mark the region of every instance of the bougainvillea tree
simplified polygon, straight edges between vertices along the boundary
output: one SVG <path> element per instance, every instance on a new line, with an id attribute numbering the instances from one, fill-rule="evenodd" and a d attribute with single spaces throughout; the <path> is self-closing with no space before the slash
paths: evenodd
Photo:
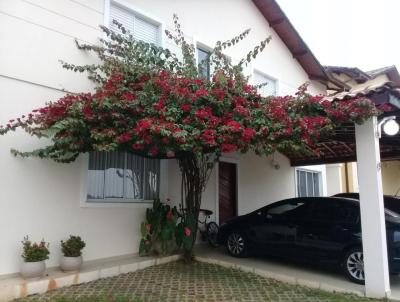
<path id="1" fill-rule="evenodd" d="M 99 58 L 100 64 L 80 66 L 64 63 L 63 67 L 79 72 L 87 72 L 89 78 L 97 84 L 94 92 L 67 95 L 8 123 L 0 129 L 0 135 L 21 128 L 33 136 L 50 138 L 51 143 L 46 147 L 27 152 L 11 150 L 17 156 L 35 156 L 65 163 L 74 161 L 79 154 L 95 150 L 107 152 L 119 150 L 156 158 L 177 158 L 182 174 L 182 203 L 185 213 L 181 226 L 186 258 L 190 260 L 197 231 L 197 224 L 202 194 L 215 162 L 222 153 L 252 151 L 259 155 L 270 155 L 277 151 L 285 153 L 301 153 L 312 152 L 312 146 L 322 138 L 330 135 L 338 125 L 350 122 L 360 123 L 378 112 L 368 99 L 356 99 L 338 102 L 328 102 L 321 96 L 312 96 L 306 93 L 306 86 L 302 86 L 295 96 L 275 97 L 262 97 L 257 92 L 257 87 L 249 85 L 242 73 L 242 68 L 262 51 L 271 38 L 266 39 L 250 51 L 238 64 L 234 64 L 223 53 L 226 48 L 236 45 L 249 34 L 248 30 L 226 42 L 218 42 L 208 59 L 212 72 L 210 79 L 203 78 L 196 63 L 194 47 L 186 42 L 178 21 L 175 16 L 175 32 L 165 32 L 181 49 L 181 54 L 174 54 L 170 50 L 136 40 L 116 21 L 119 30 L 115 32 L 102 27 L 107 37 L 102 40 L 101 46 L 76 44 L 81 50 L 94 52 Z"/>

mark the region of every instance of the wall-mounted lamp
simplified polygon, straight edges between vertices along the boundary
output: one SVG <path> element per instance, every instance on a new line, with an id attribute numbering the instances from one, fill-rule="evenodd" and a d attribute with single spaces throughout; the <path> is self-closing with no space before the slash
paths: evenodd
<path id="1" fill-rule="evenodd" d="M 382 135 L 382 128 L 385 133 L 386 134 L 391 136 L 395 135 L 399 133 L 400 127 L 398 123 L 396 121 L 396 116 L 387 116 L 389 117 L 384 117 L 378 124 L 378 135 L 380 139 Z"/>

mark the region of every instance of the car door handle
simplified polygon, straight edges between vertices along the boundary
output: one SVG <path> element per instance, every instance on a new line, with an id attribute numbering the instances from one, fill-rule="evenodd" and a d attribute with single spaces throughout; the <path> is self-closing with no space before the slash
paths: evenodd
<path id="1" fill-rule="evenodd" d="M 304 236 L 309 239 L 314 239 L 315 237 L 315 235 L 311 233 L 309 233 Z"/>

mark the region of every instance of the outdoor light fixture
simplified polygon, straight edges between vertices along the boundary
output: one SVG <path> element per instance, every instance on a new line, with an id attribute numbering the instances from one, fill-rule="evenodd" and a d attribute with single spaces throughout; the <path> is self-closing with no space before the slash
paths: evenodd
<path id="1" fill-rule="evenodd" d="M 400 127 L 398 123 L 396 121 L 396 116 L 387 116 L 389 117 L 384 117 L 378 124 L 378 135 L 380 139 L 382 135 L 382 127 L 385 134 L 392 136 L 397 134 L 398 132 L 399 134 Z"/>

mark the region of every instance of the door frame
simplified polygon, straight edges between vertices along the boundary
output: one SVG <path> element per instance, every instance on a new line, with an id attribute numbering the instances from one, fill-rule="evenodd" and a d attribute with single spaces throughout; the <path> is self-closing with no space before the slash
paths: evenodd
<path id="1" fill-rule="evenodd" d="M 240 160 L 237 158 L 233 158 L 221 156 L 218 163 L 217 161 L 215 172 L 216 170 L 216 183 L 215 210 L 215 220 L 218 225 L 220 224 L 219 219 L 219 162 L 223 162 L 234 164 L 236 165 L 236 215 L 239 215 L 239 180 L 240 164 Z"/>

